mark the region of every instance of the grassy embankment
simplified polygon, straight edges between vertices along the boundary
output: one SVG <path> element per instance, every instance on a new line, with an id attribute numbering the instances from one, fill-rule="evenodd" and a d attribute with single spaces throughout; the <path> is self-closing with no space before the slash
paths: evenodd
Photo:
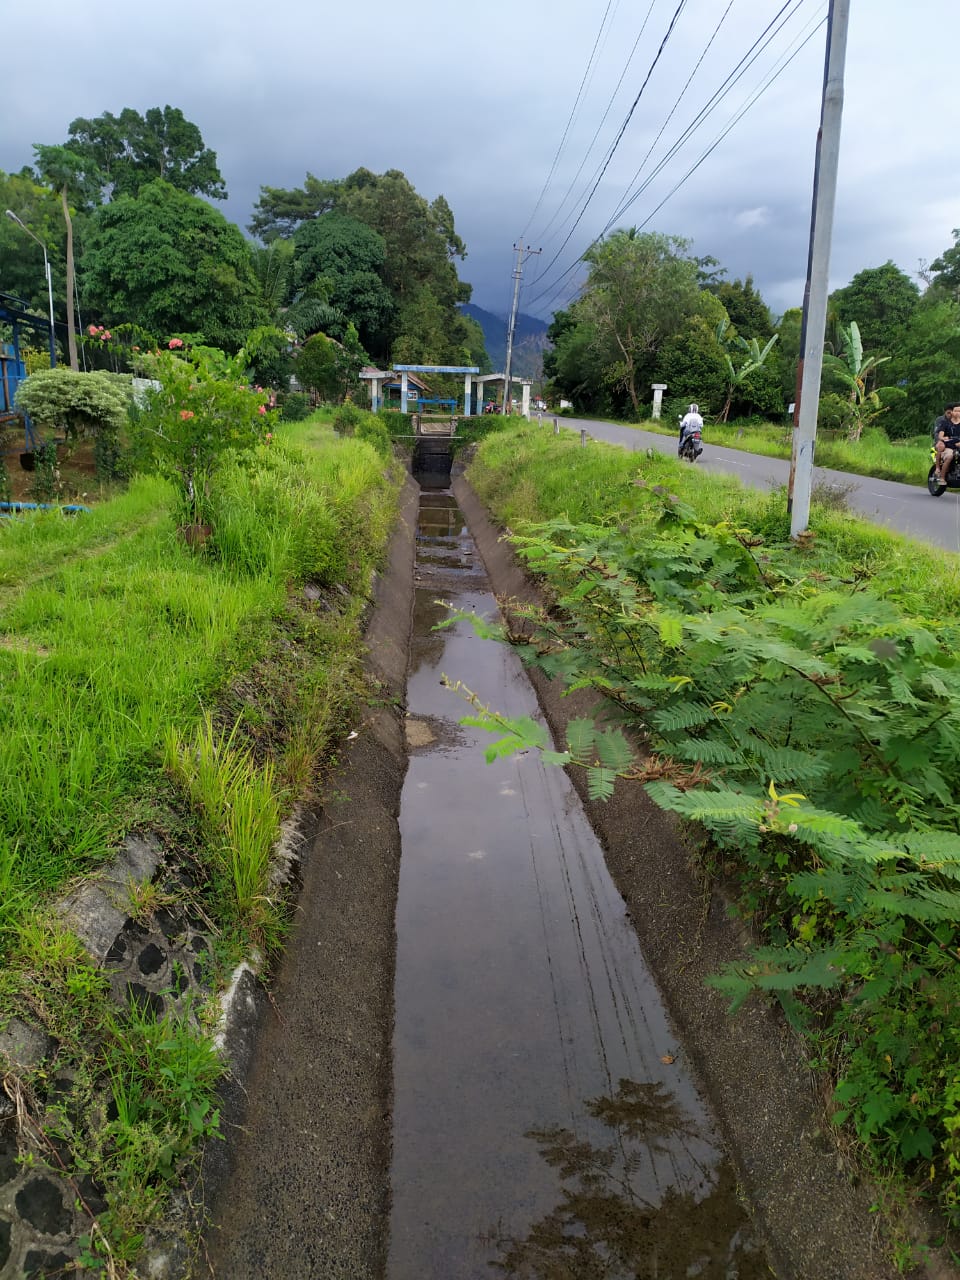
<path id="1" fill-rule="evenodd" d="M 960 562 L 837 511 L 813 507 L 812 536 L 792 545 L 782 495 L 757 493 L 718 475 L 707 478 L 667 457 L 648 458 L 527 427 L 483 442 L 468 475 L 498 518 L 520 534 L 520 551 L 549 583 L 562 608 L 525 623 L 545 670 L 604 690 L 650 753 L 638 757 L 617 730 L 580 728 L 567 747 L 601 796 L 618 775 L 707 832 L 705 864 L 732 879 L 756 942 L 755 955 L 717 979 L 736 1004 L 755 991 L 772 995 L 808 1040 L 812 1064 L 834 1086 L 833 1120 L 895 1195 L 915 1194 L 935 1200 L 954 1226 L 960 1216 L 960 1038 L 955 1011 L 960 1004 L 960 814 L 952 768 L 960 722 Z M 493 718 L 489 727 L 536 746 L 536 729 Z M 895 1248 L 906 1266 L 913 1246 L 904 1238 Z"/>
<path id="2" fill-rule="evenodd" d="M 843 434 L 819 432 L 816 447 L 816 464 L 821 467 L 915 485 L 925 485 L 929 465 L 930 439 L 925 436 L 894 442 L 880 429 L 867 429 L 859 441 L 850 441 Z M 790 459 L 792 429 L 789 424 L 764 423 L 744 423 L 717 424 L 707 422 L 702 436 L 707 443 L 761 455 Z M 676 436 L 676 428 L 663 422 L 649 420 L 642 423 L 622 423 L 660 434 Z"/>
<path id="3" fill-rule="evenodd" d="M 105 860 L 127 831 L 154 831 L 187 884 L 131 886 L 128 914 L 147 921 L 160 905 L 209 924 L 213 963 L 221 978 L 242 956 L 271 950 L 283 935 L 284 907 L 267 888 L 270 855 L 283 817 L 310 791 L 319 764 L 342 733 L 360 695 L 360 625 L 372 569 L 382 555 L 395 509 L 398 475 L 373 445 L 336 437 L 326 421 L 281 425 L 248 466 L 227 464 L 217 475 L 206 514 L 213 534 L 199 550 L 187 546 L 176 530 L 174 491 L 160 478 L 138 478 L 127 492 L 70 521 L 50 513 L 0 523 L 0 688 L 0 1028 L 14 1013 L 46 1031 L 55 1047 L 37 1072 L 6 1082 L 23 1104 L 26 1129 L 41 1160 L 68 1151 L 72 1174 L 88 1173 L 108 1206 L 92 1226 L 87 1246 L 91 1264 L 122 1268 L 136 1256 L 144 1226 L 157 1213 L 164 1186 L 202 1137 L 217 1131 L 213 1094 L 221 1067 L 202 1028 L 212 1016 L 198 1008 L 191 1025 L 112 1008 L 104 977 L 50 911 L 54 898 Z M 70 1074 L 75 1082 L 54 1106 L 47 1082 Z"/>

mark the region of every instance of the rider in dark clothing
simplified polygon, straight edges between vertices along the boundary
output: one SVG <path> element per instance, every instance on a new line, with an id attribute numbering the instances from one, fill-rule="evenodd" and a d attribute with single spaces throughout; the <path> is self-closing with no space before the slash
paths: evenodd
<path id="1" fill-rule="evenodd" d="M 945 484 L 956 452 L 960 445 L 960 404 L 950 403 L 945 406 L 943 415 L 936 420 L 933 431 L 936 454 L 936 475 L 941 484 Z"/>

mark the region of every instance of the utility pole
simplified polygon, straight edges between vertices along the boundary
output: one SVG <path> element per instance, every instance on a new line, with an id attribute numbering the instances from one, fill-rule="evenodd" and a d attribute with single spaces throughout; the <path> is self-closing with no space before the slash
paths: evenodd
<path id="1" fill-rule="evenodd" d="M 788 511 L 791 517 L 791 536 L 795 538 L 808 527 L 828 296 L 829 267 L 839 154 L 840 131 L 844 91 L 844 68 L 850 0 L 830 0 L 828 16 L 820 128 L 817 141 L 808 267 L 801 326 L 801 342 L 788 499 Z"/>
<path id="2" fill-rule="evenodd" d="M 512 304 L 508 325 L 506 355 L 504 375 L 505 379 L 504 390 L 503 413 L 506 414 L 511 401 L 510 391 L 511 379 L 512 352 L 523 264 L 529 256 L 539 255 L 543 250 L 524 249 L 522 240 L 513 246 L 517 255 L 516 264 L 513 274 L 514 282 L 514 288 Z"/>

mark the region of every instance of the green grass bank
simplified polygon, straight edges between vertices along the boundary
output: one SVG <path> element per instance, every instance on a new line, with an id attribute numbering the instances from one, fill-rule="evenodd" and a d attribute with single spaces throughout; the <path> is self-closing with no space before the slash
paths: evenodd
<path id="1" fill-rule="evenodd" d="M 209 1042 L 213 1005 L 195 1004 L 183 1019 L 115 1006 L 104 975 L 52 911 L 52 904 L 104 863 L 129 833 L 148 833 L 164 847 L 165 879 L 129 887 L 116 905 L 133 920 L 150 921 L 159 911 L 186 913 L 208 935 L 207 984 L 212 997 L 240 958 L 271 953 L 285 934 L 286 903 L 270 881 L 271 853 L 292 806 L 316 793 L 322 764 L 344 732 L 364 690 L 361 672 L 362 623 L 373 571 L 382 561 L 402 477 L 383 432 L 340 434 L 322 417 L 279 426 L 254 451 L 224 459 L 206 498 L 203 527 L 178 528 L 176 491 L 158 477 L 137 477 L 123 494 L 74 519 L 45 512 L 0 523 L 0 959 L 0 1033 L 15 1016 L 44 1033 L 50 1048 L 35 1070 L 7 1074 L 4 1084 L 18 1107 L 22 1157 L 90 1181 L 102 1210 L 92 1215 L 81 1256 L 94 1273 L 133 1275 L 146 1230 L 201 1141 L 218 1131 L 214 1092 L 222 1066 Z"/>

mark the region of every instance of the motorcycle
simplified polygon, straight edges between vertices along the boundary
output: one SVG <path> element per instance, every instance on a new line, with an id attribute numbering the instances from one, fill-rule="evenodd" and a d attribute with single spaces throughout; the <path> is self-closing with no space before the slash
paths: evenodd
<path id="1" fill-rule="evenodd" d="M 960 448 L 954 449 L 954 456 L 945 483 L 938 480 L 936 473 L 936 449 L 931 447 L 930 455 L 931 459 L 931 465 L 928 472 L 927 481 L 928 490 L 931 496 L 940 497 L 949 489 L 960 489 Z"/>
<path id="2" fill-rule="evenodd" d="M 692 428 L 685 433 L 679 445 L 678 456 L 694 464 L 703 451 L 701 430 L 697 428 Z"/>

